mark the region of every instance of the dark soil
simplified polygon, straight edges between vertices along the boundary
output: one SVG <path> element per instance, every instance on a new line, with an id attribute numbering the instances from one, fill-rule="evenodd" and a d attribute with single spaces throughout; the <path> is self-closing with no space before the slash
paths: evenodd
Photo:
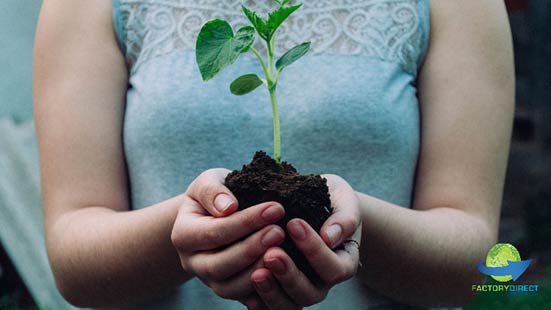
<path id="1" fill-rule="evenodd" d="M 285 209 L 285 217 L 277 224 L 285 230 L 287 222 L 294 218 L 300 218 L 309 223 L 311 227 L 319 233 L 322 225 L 332 212 L 330 197 L 326 179 L 318 175 L 300 175 L 293 166 L 284 161 L 280 165 L 263 151 L 257 151 L 251 163 L 243 166 L 242 170 L 230 172 L 225 180 L 225 184 L 237 198 L 239 205 L 239 210 L 267 201 L 276 201 L 282 204 Z M 281 247 L 289 254 L 300 270 L 314 282 L 319 282 L 319 277 L 312 268 L 290 238 L 287 236 Z"/>

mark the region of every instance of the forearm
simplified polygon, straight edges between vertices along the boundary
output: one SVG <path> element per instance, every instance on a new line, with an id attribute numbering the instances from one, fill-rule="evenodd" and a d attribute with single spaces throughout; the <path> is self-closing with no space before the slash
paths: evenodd
<path id="1" fill-rule="evenodd" d="M 62 215 L 58 219 L 47 232 L 48 253 L 58 288 L 68 300 L 76 305 L 89 307 L 123 305 L 138 301 L 148 297 L 157 295 L 187 280 L 191 277 L 183 271 L 179 262 L 178 255 L 171 243 L 171 232 L 182 198 L 179 196 L 150 207 L 134 211 L 116 212 L 106 208 L 88 207 Z"/>
<path id="2" fill-rule="evenodd" d="M 400 302 L 421 306 L 429 306 L 442 305 L 449 306 L 465 304 L 472 296 L 471 285 L 483 281 L 482 275 L 476 271 L 477 262 L 485 256 L 488 249 L 495 241 L 496 236 L 487 225 L 476 217 L 460 210 L 451 208 L 445 206 L 424 211 L 412 210 L 379 200 L 361 193 L 357 193 L 360 200 L 363 225 L 361 255 L 362 267 L 359 271 L 361 277 L 371 288 Z"/>

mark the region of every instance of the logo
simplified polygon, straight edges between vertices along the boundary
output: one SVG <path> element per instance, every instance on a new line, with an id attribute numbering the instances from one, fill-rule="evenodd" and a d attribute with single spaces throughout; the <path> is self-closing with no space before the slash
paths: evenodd
<path id="1" fill-rule="evenodd" d="M 522 261 L 519 251 L 513 245 L 506 243 L 498 243 L 491 248 L 488 253 L 486 259 L 481 260 L 478 265 L 478 270 L 483 274 L 490 276 L 495 280 L 502 283 L 504 282 L 515 281 L 525 272 L 533 260 L 530 259 Z M 538 293 L 539 285 L 535 284 L 523 284 L 519 285 L 505 284 L 485 284 L 483 285 L 472 285 L 472 290 L 479 292 L 508 292 L 514 294 Z"/>
<path id="2" fill-rule="evenodd" d="M 482 259 L 478 265 L 478 270 L 482 273 L 490 276 L 495 280 L 499 282 L 507 282 L 512 280 L 515 281 L 524 273 L 531 263 L 531 259 L 523 261 L 521 259 L 520 254 L 516 248 L 512 245 L 507 243 L 498 243 L 491 248 L 488 253 L 485 262 Z"/>

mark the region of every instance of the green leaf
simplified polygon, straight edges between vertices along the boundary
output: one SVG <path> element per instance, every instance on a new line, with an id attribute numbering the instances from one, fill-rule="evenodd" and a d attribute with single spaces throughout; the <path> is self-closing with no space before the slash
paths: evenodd
<path id="1" fill-rule="evenodd" d="M 282 0 L 284 1 L 277 0 L 273 0 L 279 4 L 281 5 L 279 6 L 283 6 L 291 0 Z"/>
<path id="2" fill-rule="evenodd" d="M 261 17 L 255 12 L 242 5 L 243 11 L 258 33 L 264 40 L 269 41 L 279 26 L 295 11 L 303 5 L 301 4 L 284 8 L 283 5 L 288 1 L 284 1 L 282 5 L 268 15 L 268 20 L 266 20 Z"/>
<path id="3" fill-rule="evenodd" d="M 230 86 L 230 90 L 232 94 L 237 95 L 243 95 L 248 93 L 254 90 L 263 83 L 261 79 L 255 74 L 247 74 L 239 77 L 232 82 Z"/>
<path id="4" fill-rule="evenodd" d="M 277 70 L 281 71 L 283 68 L 293 63 L 297 60 L 303 56 L 309 51 L 311 42 L 305 42 L 303 43 L 298 45 L 289 50 L 277 60 L 275 65 Z"/>
<path id="5" fill-rule="evenodd" d="M 257 31 L 260 36 L 261 37 L 265 40 L 269 40 L 270 34 L 271 32 L 266 20 L 265 20 L 261 17 L 255 12 L 242 5 L 242 9 L 244 13 Z"/>
<path id="6" fill-rule="evenodd" d="M 270 29 L 270 38 L 280 25 L 295 11 L 303 5 L 301 4 L 300 4 L 288 7 L 280 7 L 274 11 L 270 13 L 269 12 L 267 24 Z"/>
<path id="7" fill-rule="evenodd" d="M 233 31 L 228 22 L 219 19 L 215 19 L 206 23 L 201 29 L 198 36 L 196 44 L 196 60 L 203 80 L 206 81 L 212 78 L 222 70 L 236 61 L 240 54 L 246 52 L 254 42 L 254 28 L 250 26 L 245 26 L 239 29 L 234 37 Z"/>

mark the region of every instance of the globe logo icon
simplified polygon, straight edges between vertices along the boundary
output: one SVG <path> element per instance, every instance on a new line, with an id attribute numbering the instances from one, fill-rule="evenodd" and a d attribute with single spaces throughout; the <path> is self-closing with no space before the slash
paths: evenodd
<path id="1" fill-rule="evenodd" d="M 482 273 L 490 276 L 495 280 L 499 282 L 507 282 L 512 280 L 515 281 L 522 275 L 532 262 L 531 258 L 522 262 L 519 251 L 512 245 L 507 243 L 498 243 L 490 249 L 485 260 L 483 258 L 478 265 L 478 270 Z"/>
<path id="2" fill-rule="evenodd" d="M 491 248 L 488 253 L 485 262 L 487 267 L 499 267 L 508 266 L 510 262 L 521 262 L 521 257 L 519 252 L 513 245 L 506 243 L 498 243 Z M 513 278 L 511 275 L 501 276 L 490 275 L 495 280 L 501 282 L 507 282 L 512 280 Z"/>

